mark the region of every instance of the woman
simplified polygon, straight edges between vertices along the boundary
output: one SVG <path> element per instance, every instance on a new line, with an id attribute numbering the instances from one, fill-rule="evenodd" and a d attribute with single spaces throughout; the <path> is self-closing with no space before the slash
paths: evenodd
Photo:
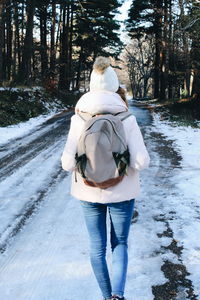
<path id="1" fill-rule="evenodd" d="M 134 199 L 138 196 L 140 191 L 139 176 L 139 171 L 149 166 L 149 156 L 143 141 L 143 139 L 135 118 L 133 115 L 123 121 L 123 126 L 125 131 L 127 143 L 130 154 L 130 163 L 127 174 L 117 185 L 104 189 L 89 186 L 84 183 L 83 179 L 79 173 L 75 172 L 75 156 L 77 149 L 77 144 L 85 122 L 79 116 L 78 112 L 86 112 L 92 115 L 107 112 L 114 114 L 121 112 L 128 111 L 127 103 L 123 91 L 119 86 L 119 82 L 116 74 L 111 66 L 108 58 L 98 57 L 94 64 L 90 80 L 90 92 L 84 94 L 78 102 L 75 108 L 75 114 L 71 119 L 71 124 L 66 144 L 61 158 L 63 170 L 72 171 L 72 178 L 71 193 L 75 198 L 79 199 L 82 206 L 86 224 L 90 240 L 90 259 L 92 267 L 103 296 L 105 300 L 111 300 L 124 299 L 124 293 L 128 262 L 128 237 L 134 206 Z M 111 227 L 110 237 L 112 253 L 112 280 L 110 279 L 106 259 L 107 234 L 106 219 L 107 213 L 109 214 Z"/>

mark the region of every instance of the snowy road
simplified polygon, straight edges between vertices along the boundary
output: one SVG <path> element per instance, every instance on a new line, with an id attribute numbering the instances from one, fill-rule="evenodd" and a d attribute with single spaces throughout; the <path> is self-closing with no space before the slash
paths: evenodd
<path id="1" fill-rule="evenodd" d="M 32 213 L 35 207 L 45 198 L 45 194 L 50 192 L 51 186 L 56 184 L 59 176 L 67 176 L 61 171 L 60 164 L 60 155 L 65 142 L 70 118 L 73 113 L 69 112 L 66 117 L 60 116 L 50 119 L 34 130 L 26 135 L 2 146 L 0 154 L 1 163 L 0 164 L 0 176 L 1 180 L 0 189 L 0 212 L 1 216 L 0 231 L 0 249 L 3 250 L 6 241 L 19 230 L 25 221 Z"/>
<path id="2" fill-rule="evenodd" d="M 100 300 L 101 296 L 91 269 L 89 261 L 89 247 L 87 234 L 79 202 L 69 195 L 70 176 L 60 169 L 60 156 L 64 146 L 71 113 L 66 114 L 50 120 L 24 137 L 18 139 L 2 148 L 0 154 L 1 161 L 0 170 L 1 181 L 0 186 L 0 250 L 0 300 L 80 300 Z M 149 112 L 140 108 L 132 108 L 140 124 L 152 161 L 150 168 L 142 173 L 143 194 L 136 201 L 137 219 L 133 220 L 130 234 L 129 259 L 129 268 L 127 280 L 126 293 L 128 300 L 174 300 L 199 299 L 200 290 L 199 267 L 200 249 L 198 241 L 200 215 L 197 197 L 189 200 L 180 188 L 177 181 L 188 182 L 182 164 L 182 157 L 174 140 L 165 137 L 152 122 Z M 108 243 L 108 262 L 111 269 L 111 251 Z"/>

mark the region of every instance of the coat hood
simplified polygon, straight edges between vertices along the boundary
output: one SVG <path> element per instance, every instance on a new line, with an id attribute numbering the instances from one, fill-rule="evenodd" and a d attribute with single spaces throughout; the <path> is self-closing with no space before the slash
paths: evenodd
<path id="1" fill-rule="evenodd" d="M 126 105 L 119 95 L 117 93 L 106 91 L 96 91 L 94 92 L 90 91 L 82 96 L 79 100 L 75 108 L 75 112 L 86 112 L 92 114 L 109 112 L 114 114 L 117 113 L 127 111 L 128 109 Z"/>

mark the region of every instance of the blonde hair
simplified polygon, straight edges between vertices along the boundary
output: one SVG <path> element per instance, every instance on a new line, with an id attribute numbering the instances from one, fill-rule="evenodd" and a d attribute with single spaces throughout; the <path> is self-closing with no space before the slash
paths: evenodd
<path id="1" fill-rule="evenodd" d="M 125 103 L 128 109 L 128 102 L 126 98 L 126 94 L 125 89 L 124 89 L 121 87 L 120 86 L 116 92 L 116 93 L 120 95 L 121 98 Z"/>

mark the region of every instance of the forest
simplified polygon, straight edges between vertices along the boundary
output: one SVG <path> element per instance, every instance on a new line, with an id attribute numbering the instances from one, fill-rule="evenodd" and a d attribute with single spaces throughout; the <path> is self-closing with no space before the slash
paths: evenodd
<path id="1" fill-rule="evenodd" d="M 120 23 L 117 19 L 120 8 L 125 1 L 121 0 L 62 0 L 58 1 L 50 0 L 0 0 L 0 86 L 43 86 L 50 89 L 56 89 L 74 92 L 87 89 L 87 84 L 94 59 L 99 55 L 109 56 L 113 58 L 113 64 L 122 66 L 122 72 L 127 72 L 129 80 L 126 87 L 132 91 L 133 97 L 138 98 L 150 97 L 161 100 L 186 98 L 195 99 L 199 98 L 200 90 L 200 0 L 134 0 L 131 4 L 123 27 L 127 38 L 125 42 L 121 40 Z"/>

